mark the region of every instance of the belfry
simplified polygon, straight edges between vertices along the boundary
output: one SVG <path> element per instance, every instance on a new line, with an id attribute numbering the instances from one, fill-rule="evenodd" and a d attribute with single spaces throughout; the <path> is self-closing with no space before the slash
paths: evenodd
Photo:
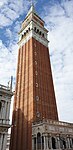
<path id="1" fill-rule="evenodd" d="M 49 52 L 47 35 L 48 31 L 44 26 L 44 22 L 37 14 L 33 6 L 32 5 L 25 19 L 22 24 L 21 29 L 19 33 L 19 39 L 18 46 L 19 44 L 18 59 L 17 70 L 16 83 L 14 99 L 14 106 L 13 113 L 12 126 L 11 135 L 10 150 L 40 150 L 44 149 L 44 150 L 48 149 L 52 149 L 52 143 L 49 144 L 49 136 L 44 135 L 43 131 L 48 135 L 47 123 L 51 124 L 49 125 L 51 126 L 54 120 L 57 124 L 58 126 L 58 115 L 56 102 L 54 89 L 52 75 L 51 69 Z M 56 150 L 55 139 L 55 138 L 53 138 L 54 147 Z M 38 124 L 40 123 L 44 123 L 43 124 L 44 129 L 42 130 L 42 124 Z M 37 135 L 35 137 L 35 130 Z M 45 120 L 49 120 L 48 122 Z M 65 146 L 65 142 L 63 145 Z M 32 125 L 33 122 L 33 127 Z M 45 127 L 46 124 L 46 129 Z"/>

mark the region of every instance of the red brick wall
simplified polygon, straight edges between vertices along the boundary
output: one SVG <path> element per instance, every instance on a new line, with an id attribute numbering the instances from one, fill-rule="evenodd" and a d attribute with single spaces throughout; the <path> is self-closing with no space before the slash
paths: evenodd
<path id="1" fill-rule="evenodd" d="M 50 58 L 48 48 L 46 47 L 42 44 L 34 39 L 33 40 L 33 61 L 34 77 L 34 87 L 33 85 L 34 91 L 34 117 L 35 119 L 33 120 L 40 119 L 45 118 L 49 119 L 58 120 L 58 116 L 56 102 L 54 90 L 52 76 L 50 61 Z M 38 118 L 36 115 L 36 111 L 39 111 L 40 113 L 40 117 Z M 39 96 L 39 100 L 37 102 L 36 98 L 37 94 Z M 36 87 L 36 83 L 38 83 L 38 87 Z M 37 76 L 35 72 L 37 71 Z M 36 63 L 37 61 L 37 65 Z"/>

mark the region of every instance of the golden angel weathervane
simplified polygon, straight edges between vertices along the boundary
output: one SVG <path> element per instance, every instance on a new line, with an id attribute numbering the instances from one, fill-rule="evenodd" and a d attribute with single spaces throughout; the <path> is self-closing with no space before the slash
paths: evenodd
<path id="1" fill-rule="evenodd" d="M 29 0 L 30 4 L 33 5 L 35 4 L 35 0 Z"/>

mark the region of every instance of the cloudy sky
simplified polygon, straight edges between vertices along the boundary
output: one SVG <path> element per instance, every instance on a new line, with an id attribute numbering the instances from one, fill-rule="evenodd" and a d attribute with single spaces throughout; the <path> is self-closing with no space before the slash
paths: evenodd
<path id="1" fill-rule="evenodd" d="M 50 51 L 50 55 L 52 68 L 54 84 L 56 98 L 59 116 L 59 119 L 63 121 L 73 122 L 73 0 L 36 0 L 35 4 L 35 8 L 37 12 L 40 16 L 45 22 L 46 27 L 49 31 L 48 38 L 50 42 L 49 45 Z M 27 0 L 14 0 L 16 1 L 10 0 L 0 0 L 0 84 L 8 85 L 7 84 L 11 75 L 14 77 L 13 82 L 13 88 L 15 84 L 16 69 L 17 63 L 17 61 L 18 45 L 17 46 L 18 38 L 18 33 L 20 29 L 21 24 L 25 17 L 30 7 L 30 2 Z"/>

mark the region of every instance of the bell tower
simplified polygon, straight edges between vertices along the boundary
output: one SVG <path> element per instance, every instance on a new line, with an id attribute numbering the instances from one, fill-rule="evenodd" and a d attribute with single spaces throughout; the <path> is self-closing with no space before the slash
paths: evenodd
<path id="1" fill-rule="evenodd" d="M 10 146 L 10 150 L 32 150 L 32 122 L 34 122 L 44 119 L 42 118 L 49 119 L 50 119 L 58 121 L 58 116 L 56 102 L 54 90 L 52 75 L 51 69 L 49 52 L 48 45 L 48 41 L 47 37 L 48 31 L 44 26 L 44 21 L 39 17 L 35 11 L 33 6 L 32 5 L 25 19 L 22 24 L 21 29 L 19 33 L 19 39 L 18 46 L 19 44 L 18 59 L 17 70 L 16 83 L 14 101 L 13 118 L 12 122 L 11 139 Z"/>

